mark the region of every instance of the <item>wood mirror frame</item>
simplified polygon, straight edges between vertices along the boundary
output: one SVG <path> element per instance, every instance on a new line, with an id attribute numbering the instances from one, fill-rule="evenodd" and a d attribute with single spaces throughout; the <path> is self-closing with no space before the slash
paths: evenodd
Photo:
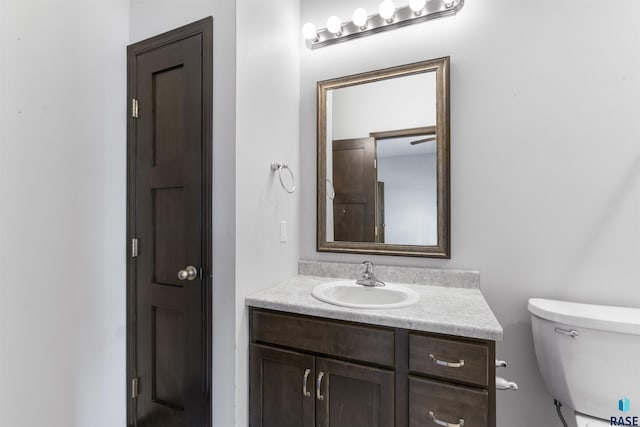
<path id="1" fill-rule="evenodd" d="M 435 59 L 317 82 L 317 252 L 357 253 L 366 254 L 444 258 L 450 258 L 450 131 L 449 108 L 449 57 Z M 326 174 L 327 164 L 327 105 L 326 107 L 327 91 L 346 87 L 430 72 L 436 72 L 436 141 L 437 240 L 437 245 L 429 246 L 347 241 L 327 241 L 327 178 Z"/>

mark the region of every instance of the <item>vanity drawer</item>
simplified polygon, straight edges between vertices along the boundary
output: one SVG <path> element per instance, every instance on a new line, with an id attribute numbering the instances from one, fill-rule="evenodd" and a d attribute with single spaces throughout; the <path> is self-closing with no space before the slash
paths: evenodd
<path id="1" fill-rule="evenodd" d="M 382 327 L 369 326 L 360 324 L 295 315 L 257 309 L 253 309 L 251 313 L 251 341 L 278 345 L 316 353 L 328 355 L 390 367 L 394 367 L 394 342 L 395 334 L 393 329 Z"/>
<path id="2" fill-rule="evenodd" d="M 469 427 L 488 427 L 489 401 L 488 391 L 444 383 L 410 376 L 409 381 L 409 427 L 433 427 L 447 425 L 454 427 L 460 426 Z"/>
<path id="3" fill-rule="evenodd" d="M 489 348 L 484 344 L 430 336 L 412 333 L 409 339 L 409 368 L 411 372 L 417 373 L 479 385 L 485 387 L 489 385 L 488 376 Z"/>

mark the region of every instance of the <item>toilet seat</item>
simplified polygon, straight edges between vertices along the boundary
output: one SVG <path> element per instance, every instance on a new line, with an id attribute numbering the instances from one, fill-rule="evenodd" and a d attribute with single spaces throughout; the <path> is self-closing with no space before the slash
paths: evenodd
<path id="1" fill-rule="evenodd" d="M 577 427 L 602 427 L 606 426 L 610 427 L 610 422 L 600 419 L 591 417 L 581 414 L 576 413 L 576 423 Z"/>

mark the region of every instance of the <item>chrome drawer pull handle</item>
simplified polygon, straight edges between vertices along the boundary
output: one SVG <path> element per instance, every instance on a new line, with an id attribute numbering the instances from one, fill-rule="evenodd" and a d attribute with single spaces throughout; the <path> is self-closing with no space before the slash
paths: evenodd
<path id="1" fill-rule="evenodd" d="M 324 396 L 321 393 L 321 385 L 324 374 L 325 373 L 321 371 L 318 375 L 317 381 L 316 384 L 316 396 L 318 400 L 324 400 Z"/>
<path id="2" fill-rule="evenodd" d="M 310 397 L 311 395 L 311 393 L 307 391 L 307 387 L 308 379 L 309 376 L 311 371 L 310 369 L 306 369 L 304 374 L 303 383 L 303 396 L 306 397 Z"/>
<path id="3" fill-rule="evenodd" d="M 559 328 L 555 328 L 554 330 L 557 334 L 558 333 L 569 336 L 574 339 L 579 337 L 580 335 L 580 333 L 578 331 L 574 330 L 567 330 Z"/>
<path id="4" fill-rule="evenodd" d="M 428 414 L 431 420 L 436 424 L 440 426 L 447 427 L 463 427 L 464 425 L 464 419 L 459 419 L 459 422 L 456 424 L 449 423 L 438 419 L 435 415 L 433 411 L 429 411 Z"/>
<path id="5" fill-rule="evenodd" d="M 458 368 L 463 367 L 465 362 L 462 359 L 457 362 L 449 362 L 441 360 L 437 358 L 433 354 L 429 354 L 430 358 L 432 362 L 438 365 L 453 368 Z"/>

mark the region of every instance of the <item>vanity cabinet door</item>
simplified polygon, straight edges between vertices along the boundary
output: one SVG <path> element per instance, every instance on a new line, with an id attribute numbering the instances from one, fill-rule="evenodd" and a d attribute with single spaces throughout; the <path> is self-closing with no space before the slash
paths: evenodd
<path id="1" fill-rule="evenodd" d="M 313 427 L 315 422 L 314 417 L 314 401 L 316 397 L 314 391 L 314 356 L 253 344 L 250 347 L 250 427 Z M 307 381 L 305 388 L 305 377 Z"/>
<path id="2" fill-rule="evenodd" d="M 316 362 L 316 427 L 394 427 L 394 372 L 382 369 L 317 357 Z"/>

